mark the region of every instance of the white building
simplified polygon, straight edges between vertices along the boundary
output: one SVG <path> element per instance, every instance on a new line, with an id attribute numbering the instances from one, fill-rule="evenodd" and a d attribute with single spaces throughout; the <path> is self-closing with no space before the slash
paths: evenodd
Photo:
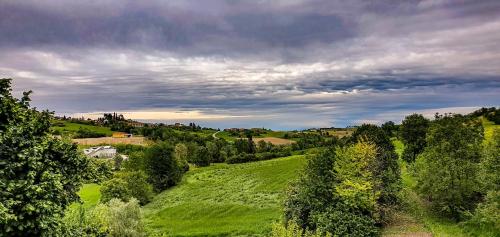
<path id="1" fill-rule="evenodd" d="M 93 147 L 86 149 L 84 149 L 84 154 L 88 156 L 88 157 L 99 158 L 112 158 L 117 154 L 116 149 L 110 146 L 101 146 L 97 147 Z"/>

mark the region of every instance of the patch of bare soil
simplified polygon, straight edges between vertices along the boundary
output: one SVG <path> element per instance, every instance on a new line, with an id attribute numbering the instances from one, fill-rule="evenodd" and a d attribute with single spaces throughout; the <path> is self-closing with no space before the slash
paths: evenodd
<path id="1" fill-rule="evenodd" d="M 267 137 L 263 138 L 253 138 L 253 141 L 256 143 L 260 141 L 260 140 L 264 140 L 266 142 L 270 142 L 275 145 L 289 145 L 293 143 L 295 143 L 295 141 L 287 139 L 272 137 Z"/>

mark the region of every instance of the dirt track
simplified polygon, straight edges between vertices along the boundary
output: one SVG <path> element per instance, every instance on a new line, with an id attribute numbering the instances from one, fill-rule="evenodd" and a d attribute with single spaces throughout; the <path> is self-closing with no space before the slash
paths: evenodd
<path id="1" fill-rule="evenodd" d="M 118 138 L 108 137 L 102 137 L 100 138 L 89 138 L 73 139 L 73 142 L 77 143 L 81 145 L 91 145 L 110 144 L 127 144 L 142 145 L 146 145 L 146 139 L 143 137 Z"/>

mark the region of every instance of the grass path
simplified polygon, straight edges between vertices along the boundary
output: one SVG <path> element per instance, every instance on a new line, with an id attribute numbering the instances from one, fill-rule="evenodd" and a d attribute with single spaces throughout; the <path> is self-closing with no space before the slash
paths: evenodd
<path id="1" fill-rule="evenodd" d="M 258 162 L 232 165 L 224 164 L 216 164 L 209 167 L 200 168 L 191 170 L 183 177 L 183 181 L 177 186 L 160 194 L 149 204 L 144 207 L 145 218 L 147 229 L 151 232 L 167 233 L 176 236 L 210 236 L 233 235 L 263 235 L 269 232 L 271 223 L 280 219 L 282 214 L 281 205 L 284 195 L 284 190 L 289 182 L 297 177 L 299 171 L 305 164 L 305 156 L 293 156 L 284 158 Z"/>

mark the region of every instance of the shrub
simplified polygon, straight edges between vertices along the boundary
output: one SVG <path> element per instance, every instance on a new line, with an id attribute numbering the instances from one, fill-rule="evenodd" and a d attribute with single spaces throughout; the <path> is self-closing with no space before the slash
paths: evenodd
<path id="1" fill-rule="evenodd" d="M 106 203 L 112 199 L 121 199 L 119 200 L 127 201 L 132 197 L 131 192 L 128 187 L 128 184 L 123 179 L 119 178 L 114 178 L 112 179 L 107 181 L 103 183 L 100 190 L 101 194 L 101 198 L 100 201 L 104 203 Z"/>
<path id="2" fill-rule="evenodd" d="M 100 183 L 109 179 L 112 175 L 112 169 L 113 169 L 111 164 L 108 160 L 104 160 L 92 158 L 89 158 L 89 171 L 83 174 L 84 181 L 87 183 Z"/>
<path id="3" fill-rule="evenodd" d="M 77 138 L 92 138 L 105 137 L 106 135 L 106 134 L 90 130 L 91 129 L 85 128 L 80 127 L 76 132 L 74 136 L 72 137 Z"/>
<path id="4" fill-rule="evenodd" d="M 152 185 L 147 182 L 147 177 L 143 171 L 133 171 L 131 172 L 120 172 L 116 174 L 116 177 L 122 179 L 126 184 L 130 196 L 137 199 L 142 206 L 150 202 L 154 194 Z"/>
<path id="5" fill-rule="evenodd" d="M 240 153 L 240 154 L 232 156 L 227 159 L 226 158 L 226 163 L 230 164 L 243 163 L 254 161 L 258 160 L 256 159 L 258 158 L 254 155 L 256 154 L 244 153 Z"/>
<path id="6" fill-rule="evenodd" d="M 332 235 L 329 233 L 324 234 L 316 233 L 312 231 L 302 229 L 297 223 L 293 221 L 289 221 L 286 225 L 281 223 L 273 223 L 272 227 L 271 236 L 272 237 L 329 237 Z"/>
<path id="7" fill-rule="evenodd" d="M 128 202 L 123 202 L 117 199 L 113 199 L 109 201 L 107 212 L 108 223 L 109 227 L 109 232 L 111 237 L 141 237 L 146 235 L 144 231 L 144 227 L 142 221 L 142 216 L 140 207 L 138 201 L 133 198 Z"/>

